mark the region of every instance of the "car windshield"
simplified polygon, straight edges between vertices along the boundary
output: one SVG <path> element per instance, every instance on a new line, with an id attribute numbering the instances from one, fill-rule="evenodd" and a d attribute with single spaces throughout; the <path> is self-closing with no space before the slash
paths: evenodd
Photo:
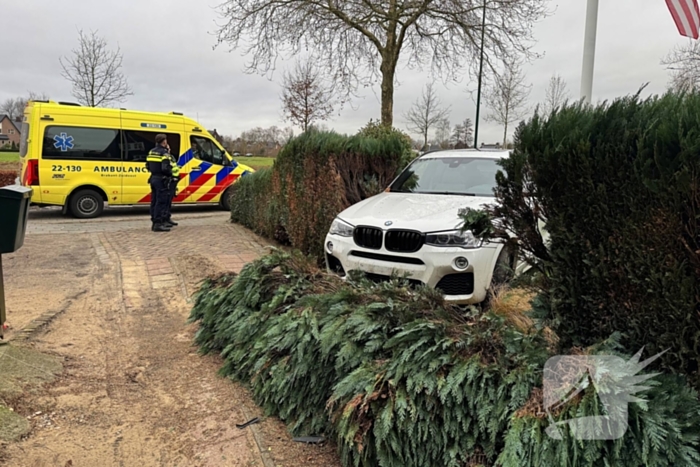
<path id="1" fill-rule="evenodd" d="M 494 196 L 494 189 L 496 185 L 495 176 L 500 167 L 495 159 L 458 157 L 441 157 L 435 158 L 419 159 L 409 166 L 390 187 L 391 192 L 435 194 L 446 194 L 480 196 Z"/>

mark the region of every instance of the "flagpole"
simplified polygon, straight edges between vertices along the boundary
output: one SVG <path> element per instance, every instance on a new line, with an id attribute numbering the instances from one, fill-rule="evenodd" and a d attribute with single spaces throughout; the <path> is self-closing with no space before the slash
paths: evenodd
<path id="1" fill-rule="evenodd" d="M 480 60 L 478 80 L 478 85 L 476 109 L 475 131 L 474 136 L 474 148 L 478 149 L 478 136 L 479 128 L 480 110 L 482 86 L 482 79 L 484 55 L 485 28 L 486 20 L 486 0 L 484 0 L 482 20 L 482 25 L 480 51 Z"/>
<path id="2" fill-rule="evenodd" d="M 588 0 L 587 7 L 584 46 L 583 62 L 581 84 L 581 97 L 585 103 L 591 104 L 594 70 L 595 52 L 597 28 L 598 8 L 599 0 Z"/>

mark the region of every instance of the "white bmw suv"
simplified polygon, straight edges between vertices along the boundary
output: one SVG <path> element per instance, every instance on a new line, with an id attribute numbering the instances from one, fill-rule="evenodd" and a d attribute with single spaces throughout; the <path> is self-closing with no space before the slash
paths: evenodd
<path id="1" fill-rule="evenodd" d="M 358 203 L 345 210 L 335 219 L 325 240 L 326 265 L 329 270 L 343 276 L 353 269 L 363 271 L 370 279 L 385 280 L 395 273 L 401 276 L 407 275 L 411 283 L 421 283 L 440 290 L 448 301 L 458 304 L 480 303 L 486 298 L 497 264 L 511 268 L 515 267 L 500 242 L 482 242 L 469 231 L 460 233 L 461 220 L 458 215 L 460 209 L 469 207 L 475 209 L 494 202 L 495 175 L 499 169 L 498 160 L 509 157 L 509 151 L 493 150 L 460 149 L 431 152 L 419 157 L 400 174 L 385 192 Z"/>

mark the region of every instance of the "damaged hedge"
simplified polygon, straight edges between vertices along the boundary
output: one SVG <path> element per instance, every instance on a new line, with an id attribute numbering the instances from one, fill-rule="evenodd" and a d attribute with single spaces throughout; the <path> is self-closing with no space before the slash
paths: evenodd
<path id="1" fill-rule="evenodd" d="M 250 386 L 254 399 L 268 414 L 280 417 L 295 435 L 324 435 L 336 441 L 344 466 L 519 466 L 564 465 L 558 462 L 542 463 L 542 459 L 562 459 L 579 441 L 570 442 L 564 453 L 551 442 L 547 453 L 537 453 L 547 423 L 526 410 L 542 381 L 542 369 L 549 356 L 547 340 L 532 329 L 517 329 L 503 315 L 451 308 L 431 289 L 412 291 L 399 279 L 383 284 L 372 284 L 354 276 L 347 283 L 320 271 L 301 256 L 275 253 L 247 265 L 240 275 L 226 275 L 206 281 L 197 294 L 191 320 L 202 324 L 195 340 L 203 352 L 219 352 L 225 358 L 221 374 Z M 670 407 L 684 407 L 663 412 L 664 417 L 675 417 L 662 437 L 665 441 L 660 453 L 683 450 L 674 465 L 697 465 L 683 460 L 697 458 L 699 411 L 691 399 L 669 395 Z M 632 449 L 653 447 L 646 430 L 634 431 L 632 441 L 618 446 L 606 441 L 585 451 L 586 459 L 611 449 L 630 459 L 638 459 Z M 651 405 L 647 411 L 638 410 L 635 415 L 642 423 L 651 424 L 660 416 Z M 672 464 L 653 462 L 641 465 L 667 466 Z"/>

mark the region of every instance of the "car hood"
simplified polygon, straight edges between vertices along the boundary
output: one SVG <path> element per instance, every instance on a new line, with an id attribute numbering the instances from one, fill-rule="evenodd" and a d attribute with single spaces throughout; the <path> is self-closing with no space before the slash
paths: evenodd
<path id="1" fill-rule="evenodd" d="M 496 198 L 452 195 L 439 195 L 400 193 L 382 193 L 353 205 L 341 213 L 339 217 L 354 226 L 361 225 L 374 226 L 384 228 L 416 230 L 423 232 L 431 232 L 456 229 L 461 226 L 462 222 L 458 215 L 459 210 L 465 208 L 480 209 L 485 205 L 494 203 Z M 391 222 L 389 226 L 385 224 Z"/>

